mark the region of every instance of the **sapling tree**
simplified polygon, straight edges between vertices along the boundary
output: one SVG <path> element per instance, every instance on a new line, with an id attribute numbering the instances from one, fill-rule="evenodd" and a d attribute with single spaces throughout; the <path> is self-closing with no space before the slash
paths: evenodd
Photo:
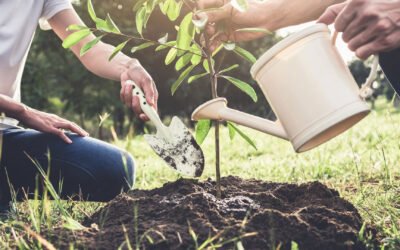
<path id="1" fill-rule="evenodd" d="M 126 46 L 132 46 L 130 42 L 135 42 L 135 46 L 129 47 L 131 53 L 146 49 L 155 49 L 156 52 L 167 51 L 165 58 L 165 65 L 175 64 L 175 68 L 180 74 L 176 81 L 171 85 L 171 92 L 173 96 L 184 82 L 191 84 L 196 81 L 208 78 L 212 98 L 218 98 L 218 81 L 222 80 L 235 86 L 255 102 L 257 102 L 257 95 L 252 86 L 244 81 L 228 75 L 232 71 L 239 67 L 238 63 L 221 69 L 226 53 L 233 53 L 254 64 L 256 59 L 251 53 L 232 41 L 220 41 L 220 45 L 215 49 L 211 49 L 217 35 L 226 32 L 232 33 L 243 32 L 269 32 L 265 30 L 253 27 L 232 30 L 227 23 L 217 23 L 217 33 L 211 37 L 204 31 L 208 22 L 207 17 L 204 13 L 208 11 L 215 11 L 215 9 L 206 9 L 200 10 L 196 9 L 196 3 L 190 0 L 138 0 L 133 7 L 135 14 L 136 34 L 123 34 L 109 14 L 103 19 L 96 15 L 92 2 L 88 0 L 87 5 L 89 14 L 96 27 L 90 27 L 75 25 L 71 25 L 68 29 L 73 32 L 63 42 L 63 48 L 69 48 L 94 32 L 97 37 L 84 45 L 80 52 L 81 57 L 106 36 L 112 35 L 121 37 L 123 42 L 115 46 L 115 49 L 109 57 L 109 61 Z M 156 8 L 160 9 L 163 14 L 173 23 L 179 23 L 175 28 L 176 34 L 166 34 L 156 40 L 146 38 L 144 34 L 149 18 Z M 219 142 L 220 132 L 220 121 L 214 121 L 215 144 L 217 196 L 221 198 L 220 175 L 220 146 Z M 209 133 L 213 123 L 209 120 L 200 120 L 196 125 L 196 139 L 200 145 Z M 232 140 L 237 133 L 252 146 L 256 148 L 255 143 L 232 122 L 227 122 L 229 135 Z M 231 0 L 232 7 L 241 12 L 247 10 L 247 0 Z"/>

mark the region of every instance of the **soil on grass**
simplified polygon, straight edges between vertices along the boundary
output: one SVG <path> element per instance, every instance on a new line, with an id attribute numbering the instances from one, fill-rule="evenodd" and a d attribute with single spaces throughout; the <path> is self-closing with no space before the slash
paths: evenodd
<path id="1" fill-rule="evenodd" d="M 129 249 L 129 244 L 134 250 L 137 243 L 141 249 L 192 249 L 203 244 L 220 246 L 224 249 L 234 249 L 241 244 L 245 249 L 272 249 L 280 244 L 280 249 L 290 249 L 292 242 L 296 242 L 300 249 L 366 249 L 356 238 L 362 226 L 361 218 L 354 205 L 339 197 L 338 192 L 318 182 L 300 184 L 270 183 L 252 179 L 248 180 L 230 176 L 222 179 L 223 195 L 222 199 L 216 199 L 215 182 L 210 180 L 202 182 L 194 180 L 181 179 L 154 190 L 138 190 L 125 194 L 121 194 L 83 223 L 89 229 L 73 232 L 63 229 L 53 231 L 50 236 L 53 242 L 60 248 L 68 248 L 71 242 L 76 248 L 95 249 L 116 249 L 122 245 L 124 249 Z"/>

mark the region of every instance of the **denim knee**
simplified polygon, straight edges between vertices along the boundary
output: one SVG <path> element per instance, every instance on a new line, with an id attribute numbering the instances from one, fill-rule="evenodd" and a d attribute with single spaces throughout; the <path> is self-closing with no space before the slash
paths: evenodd
<path id="1" fill-rule="evenodd" d="M 132 155 L 129 153 L 125 151 L 122 152 L 123 160 L 123 165 L 122 167 L 124 171 L 125 176 L 123 178 L 124 183 L 123 188 L 124 191 L 127 191 L 133 188 L 135 180 L 135 165 L 136 167 L 135 161 Z"/>
<path id="2" fill-rule="evenodd" d="M 135 178 L 135 162 L 133 156 L 129 153 L 125 151 L 120 151 L 120 155 L 121 159 L 118 164 L 114 165 L 114 168 L 110 169 L 110 171 L 108 176 L 109 180 L 107 181 L 108 185 L 108 200 L 113 198 L 122 192 L 125 192 L 132 189 L 134 184 Z"/>

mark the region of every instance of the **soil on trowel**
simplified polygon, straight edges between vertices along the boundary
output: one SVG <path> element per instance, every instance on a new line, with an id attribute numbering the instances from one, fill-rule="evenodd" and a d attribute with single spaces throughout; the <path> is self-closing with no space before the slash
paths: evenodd
<path id="1" fill-rule="evenodd" d="M 88 229 L 80 231 L 56 230 L 51 235 L 52 240 L 59 248 L 68 248 L 71 242 L 79 249 L 118 249 L 121 245 L 123 249 L 135 249 L 137 245 L 142 249 L 191 249 L 205 245 L 223 249 L 277 249 L 290 249 L 292 242 L 297 242 L 299 249 L 366 249 L 356 238 L 362 226 L 361 217 L 353 205 L 340 197 L 337 191 L 330 189 L 318 182 L 302 184 L 272 183 L 255 180 L 247 180 L 230 176 L 222 179 L 223 196 L 220 200 L 216 198 L 215 182 L 210 180 L 204 182 L 182 179 L 153 190 L 136 190 L 126 194 L 121 194 L 83 223 Z"/>

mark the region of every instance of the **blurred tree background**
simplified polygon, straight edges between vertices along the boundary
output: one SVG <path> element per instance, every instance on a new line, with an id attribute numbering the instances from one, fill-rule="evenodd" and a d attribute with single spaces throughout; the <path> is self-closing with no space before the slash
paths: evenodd
<path id="1" fill-rule="evenodd" d="M 35 36 L 23 76 L 22 97 L 24 103 L 40 110 L 54 113 L 74 121 L 88 130 L 94 136 L 105 138 L 110 136 L 109 129 L 113 128 L 119 136 L 124 136 L 128 133 L 139 133 L 143 131 L 144 125 L 140 120 L 136 119 L 133 113 L 123 106 L 119 98 L 120 83 L 100 78 L 87 71 L 72 53 L 63 49 L 60 41 L 53 32 L 38 29 Z M 189 123 L 192 111 L 199 105 L 211 98 L 208 79 L 203 78 L 192 83 L 191 89 L 185 84 L 171 97 L 170 86 L 178 76 L 173 66 L 164 66 L 164 53 L 154 53 L 154 48 L 149 48 L 131 55 L 128 49 L 124 53 L 138 59 L 154 79 L 160 93 L 159 108 L 160 115 L 165 119 L 177 114 Z M 259 96 L 259 100 L 256 104 L 247 96 L 228 83 L 221 81 L 219 85 L 219 94 L 229 99 L 229 106 L 254 114 L 270 118 L 274 116 L 260 90 L 251 78 L 249 71 L 251 65 L 238 57 L 226 54 L 224 62 L 230 65 L 236 63 L 240 65 L 234 76 L 252 84 Z M 103 17 L 109 12 L 124 33 L 134 34 L 135 18 L 132 8 L 136 1 L 129 0 L 115 0 L 109 1 L 93 0 L 98 15 Z M 155 12 L 150 19 L 148 27 L 144 36 L 155 39 L 162 36 L 175 27 L 160 13 Z M 257 57 L 282 38 L 272 34 L 262 39 L 242 44 L 243 47 L 250 51 Z M 363 82 L 368 75 L 369 69 L 363 62 L 355 61 L 349 66 L 359 85 Z M 381 73 L 379 77 L 379 88 L 371 102 L 378 95 L 384 94 L 389 100 L 393 98 L 394 93 Z M 74 1 L 74 7 L 85 23 L 91 24 L 86 8 L 86 0 Z M 106 113 L 110 114 L 109 118 L 104 122 L 102 128 L 98 128 L 100 121 L 99 115 Z M 120 42 L 117 37 L 108 37 L 106 41 L 114 45 Z M 134 40 L 129 47 L 135 46 Z"/>

